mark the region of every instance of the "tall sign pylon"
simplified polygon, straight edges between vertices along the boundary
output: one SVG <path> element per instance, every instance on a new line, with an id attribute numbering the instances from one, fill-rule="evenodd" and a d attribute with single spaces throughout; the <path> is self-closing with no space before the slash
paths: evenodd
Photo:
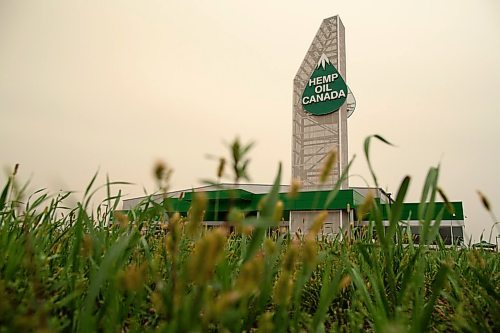
<path id="1" fill-rule="evenodd" d="M 301 181 L 303 190 L 332 189 L 348 165 L 348 142 L 347 119 L 354 108 L 354 99 L 346 84 L 346 69 L 345 28 L 338 15 L 334 16 L 323 21 L 294 79 L 293 92 L 292 177 Z M 290 226 L 292 232 L 307 229 L 314 212 L 295 212 L 291 215 Z M 320 183 L 320 176 L 329 153 L 333 149 L 337 154 L 337 159 L 325 182 Z M 331 212 L 331 233 L 336 233 L 342 225 L 342 212 Z M 348 178 L 341 185 L 342 189 L 348 189 Z"/>
<path id="2" fill-rule="evenodd" d="M 323 107 L 324 112 L 314 112 L 313 106 L 319 109 L 326 103 L 331 104 L 336 101 L 345 102 L 347 96 L 347 91 L 343 91 L 334 96 L 328 91 L 319 90 L 329 90 L 337 80 L 343 80 L 345 86 L 346 72 L 345 29 L 339 17 L 333 16 L 323 21 L 294 79 L 293 90 L 293 127 L 292 150 L 292 176 L 301 181 L 304 189 L 333 188 L 348 163 L 347 106 L 344 102 L 339 108 L 338 104 L 328 110 L 328 106 Z M 319 179 L 326 157 L 331 149 L 337 150 L 337 160 L 325 184 L 320 184 Z M 332 71 L 324 71 L 326 75 L 320 75 L 313 78 L 314 74 L 322 74 L 317 71 L 326 69 L 329 64 L 340 75 L 332 82 L 333 73 L 328 74 Z M 348 187 L 347 179 L 342 185 L 343 189 Z M 329 79 L 330 82 L 322 83 Z M 325 97 L 330 99 L 324 101 Z M 323 97 L 322 101 L 317 100 Z M 326 76 L 326 80 L 322 79 Z"/>

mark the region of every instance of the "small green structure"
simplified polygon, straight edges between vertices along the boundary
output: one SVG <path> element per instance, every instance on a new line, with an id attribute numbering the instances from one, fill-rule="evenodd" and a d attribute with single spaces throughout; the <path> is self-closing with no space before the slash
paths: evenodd
<path id="1" fill-rule="evenodd" d="M 482 240 L 478 243 L 476 243 L 472 245 L 473 248 L 496 252 L 498 249 L 497 250 L 497 245 L 495 244 L 490 243 L 483 240 Z"/>

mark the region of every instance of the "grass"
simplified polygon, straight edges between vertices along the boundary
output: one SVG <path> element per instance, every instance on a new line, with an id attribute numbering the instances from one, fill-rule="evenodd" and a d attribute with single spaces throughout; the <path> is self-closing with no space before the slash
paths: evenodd
<path id="1" fill-rule="evenodd" d="M 55 332 L 60 331 L 89 332 L 93 331 L 116 332 L 149 331 L 174 332 L 203 331 L 258 332 L 331 332 L 343 331 L 412 332 L 433 331 L 500 332 L 500 258 L 498 254 L 480 250 L 444 247 L 430 213 L 439 194 L 438 185 L 439 168 L 431 168 L 424 185 L 419 212 L 423 233 L 420 244 L 412 244 L 408 229 L 401 227 L 401 208 L 410 183 L 409 176 L 403 179 L 395 201 L 388 212 L 390 228 L 383 230 L 381 209 L 371 197 L 361 207 L 370 215 L 370 227 L 356 231 L 352 230 L 334 239 L 318 239 L 324 216 L 319 214 L 310 232 L 294 238 L 267 233 L 269 227 L 275 225 L 279 211 L 278 188 L 281 176 L 279 171 L 273 188 L 262 205 L 260 218 L 240 219 L 234 233 L 225 228 L 206 230 L 201 226 L 206 199 L 202 196 L 196 196 L 189 216 L 181 216 L 170 210 L 168 200 L 162 203 L 147 200 L 126 215 L 117 211 L 120 195 L 111 195 L 111 186 L 121 185 L 109 182 L 103 186 L 108 194 L 106 209 L 93 211 L 89 207 L 95 189 L 93 178 L 80 202 L 68 207 L 69 192 L 50 197 L 44 190 L 25 198 L 23 188 L 18 188 L 14 173 L 3 186 L 0 198 L 0 332 L 21 331 Z M 247 148 L 238 144 L 239 154 L 233 153 L 233 158 L 243 158 L 245 162 L 233 161 L 235 180 L 245 176 Z M 160 183 L 167 173 L 163 167 L 155 170 Z M 371 139 L 385 140 L 374 135 L 365 142 L 367 159 Z M 158 219 L 154 216 L 169 216 L 169 223 Z M 439 244 L 435 250 L 428 247 L 431 243 Z M 339 188 L 333 188 L 330 200 Z"/>

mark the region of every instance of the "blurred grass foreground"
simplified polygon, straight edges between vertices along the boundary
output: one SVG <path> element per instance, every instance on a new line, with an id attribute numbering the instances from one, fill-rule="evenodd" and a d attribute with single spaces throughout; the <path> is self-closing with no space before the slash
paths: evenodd
<path id="1" fill-rule="evenodd" d="M 43 190 L 26 197 L 13 172 L 2 187 L 0 198 L 0 332 L 55 332 L 64 331 L 87 332 L 138 332 L 148 331 L 171 332 L 362 332 L 366 331 L 389 332 L 453 331 L 470 332 L 500 332 L 500 258 L 498 253 L 459 246 L 446 247 L 439 235 L 439 219 L 452 207 L 438 186 L 439 168 L 430 168 L 418 209 L 422 231 L 418 244 L 414 243 L 410 228 L 405 228 L 402 206 L 411 178 L 404 178 L 392 204 L 383 206 L 372 196 L 367 196 L 360 206 L 368 224 L 360 227 L 350 226 L 333 237 L 325 237 L 322 233 L 327 212 L 319 211 L 309 229 L 293 234 L 278 232 L 284 206 L 279 194 L 281 175 L 279 170 L 274 184 L 260 202 L 257 216 L 248 216 L 236 205 L 229 207 L 226 221 L 220 227 L 209 229 L 203 222 L 208 198 L 202 193 L 194 193 L 187 214 L 179 214 L 166 195 L 160 202 L 148 196 L 129 211 L 118 210 L 121 195 L 111 195 L 110 187 L 118 184 L 109 182 L 103 186 L 108 194 L 105 209 L 89 209 L 94 191 L 94 177 L 80 202 L 68 206 L 70 192 L 51 196 Z M 235 182 L 246 178 L 247 150 L 232 161 Z M 166 193 L 170 172 L 160 165 L 155 172 L 162 193 Z M 338 193 L 338 186 L 325 197 L 317 200 L 332 200 Z M 435 215 L 436 199 L 440 192 L 444 202 Z M 222 158 L 214 185 L 219 182 L 225 162 Z M 298 190 L 298 184 L 292 183 L 290 197 Z M 238 192 L 232 192 L 232 201 L 238 202 Z"/>

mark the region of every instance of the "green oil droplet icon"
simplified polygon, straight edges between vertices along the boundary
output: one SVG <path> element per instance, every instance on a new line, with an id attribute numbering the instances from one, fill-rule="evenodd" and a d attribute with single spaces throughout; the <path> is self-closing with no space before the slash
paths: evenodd
<path id="1" fill-rule="evenodd" d="M 315 115 L 325 115 L 339 110 L 346 101 L 348 93 L 348 89 L 344 80 L 333 64 L 330 61 L 325 54 L 322 54 L 315 69 L 307 83 L 302 96 L 302 104 L 304 109 L 308 112 Z"/>

